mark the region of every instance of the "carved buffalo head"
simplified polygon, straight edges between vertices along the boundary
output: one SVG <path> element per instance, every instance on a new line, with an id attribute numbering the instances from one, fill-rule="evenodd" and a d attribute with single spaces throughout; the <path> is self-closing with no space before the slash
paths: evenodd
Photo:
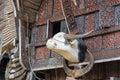
<path id="1" fill-rule="evenodd" d="M 63 61 L 64 65 L 63 64 L 64 68 L 64 69 L 67 75 L 75 78 L 79 77 L 83 75 L 89 71 L 90 71 L 90 70 L 92 67 L 94 63 L 94 59 L 92 55 L 87 49 L 86 45 L 82 42 L 80 41 L 82 40 L 77 40 L 81 38 L 82 38 L 87 35 L 91 33 L 92 31 L 89 32 L 85 34 L 79 35 L 74 35 L 68 34 L 61 32 L 58 33 L 48 40 L 46 44 L 47 48 L 48 48 L 53 51 L 54 51 L 65 58 L 67 60 L 71 62 L 80 62 L 84 60 L 86 52 L 88 52 L 90 55 L 90 60 L 89 64 L 85 67 L 79 70 L 73 70 L 69 68 L 68 67 L 66 63 L 64 62 L 66 61 Z M 82 58 L 84 59 L 81 59 Z"/>
<path id="2" fill-rule="evenodd" d="M 79 35 L 75 35 L 67 34 L 63 32 L 60 32 L 53 36 L 53 38 L 49 39 L 46 44 L 49 49 L 54 51 L 62 56 L 66 59 L 71 62 L 80 62 L 80 55 L 84 55 L 82 56 L 85 57 L 85 55 L 87 48 L 85 44 L 80 40 L 78 40 L 78 38 L 82 38 L 87 35 L 91 33 L 93 31 L 91 31 L 85 34 Z"/>

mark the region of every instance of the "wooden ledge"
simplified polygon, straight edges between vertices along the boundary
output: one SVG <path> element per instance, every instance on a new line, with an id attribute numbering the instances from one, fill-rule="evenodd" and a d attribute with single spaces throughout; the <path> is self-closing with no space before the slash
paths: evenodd
<path id="1" fill-rule="evenodd" d="M 84 37 L 84 39 L 97 36 L 108 34 L 114 32 L 120 31 L 120 26 L 111 26 L 111 27 L 98 30 L 95 31 L 88 35 L 89 36 Z"/>

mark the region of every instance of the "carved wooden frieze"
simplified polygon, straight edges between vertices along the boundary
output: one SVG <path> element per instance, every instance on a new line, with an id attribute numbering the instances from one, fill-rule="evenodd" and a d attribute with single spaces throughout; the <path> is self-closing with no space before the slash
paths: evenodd
<path id="1" fill-rule="evenodd" d="M 69 0 L 61 0 L 63 8 L 63 12 L 64 12 L 67 23 L 68 28 L 69 26 L 70 32 L 74 32 L 76 30 L 77 26 L 76 21 L 74 17 L 74 14 L 72 10 L 71 3 Z"/>
<path id="2" fill-rule="evenodd" d="M 40 7 L 39 12 L 39 19 L 46 19 L 47 15 L 46 10 L 46 5 L 47 7 L 46 2 L 47 4 L 46 0 L 43 0 L 43 1 Z"/>
<path id="3" fill-rule="evenodd" d="M 84 29 L 85 25 L 85 16 L 83 15 L 84 16 L 80 16 L 76 18 L 77 27 L 78 27 L 80 33 L 84 33 L 85 31 L 85 27 Z"/>
<path id="4" fill-rule="evenodd" d="M 85 0 L 85 6 L 86 8 L 89 7 L 93 6 L 97 4 L 97 0 Z"/>
<path id="5" fill-rule="evenodd" d="M 38 31 L 37 27 L 33 27 L 35 28 L 32 28 L 31 39 L 31 43 L 34 44 L 38 42 Z"/>
<path id="6" fill-rule="evenodd" d="M 25 27 L 22 26 L 21 29 L 21 44 L 22 42 L 21 46 L 21 50 L 22 56 L 21 54 L 22 60 L 22 61 L 25 67 L 28 68 L 29 68 L 29 59 L 26 47 L 26 38 Z"/>
<path id="7" fill-rule="evenodd" d="M 77 0 L 77 3 L 78 9 L 84 9 L 85 7 L 85 1 L 83 0 Z"/>
<path id="8" fill-rule="evenodd" d="M 119 25 L 120 27 L 120 5 L 118 6 L 116 6 L 115 9 L 115 25 Z"/>
<path id="9" fill-rule="evenodd" d="M 100 25 L 99 24 L 99 12 L 95 12 L 95 30 L 97 30 L 101 29 Z"/>
<path id="10" fill-rule="evenodd" d="M 115 25 L 115 10 L 113 6 L 111 6 L 101 5 L 100 8 L 100 27 L 101 25 L 104 29 L 104 27 L 109 27 Z"/>
<path id="11" fill-rule="evenodd" d="M 64 32 L 68 33 L 67 27 L 65 21 L 61 21 L 61 31 Z"/>
<path id="12" fill-rule="evenodd" d="M 50 57 L 50 50 L 45 46 L 40 47 L 36 48 L 36 59 L 49 59 Z"/>

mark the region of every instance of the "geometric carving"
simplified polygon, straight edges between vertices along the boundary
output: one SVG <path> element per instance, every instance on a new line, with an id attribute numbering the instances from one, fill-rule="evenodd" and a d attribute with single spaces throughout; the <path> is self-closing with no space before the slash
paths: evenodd
<path id="1" fill-rule="evenodd" d="M 100 8 L 100 25 L 102 28 L 107 27 L 109 27 L 115 25 L 115 15 L 114 10 L 115 10 L 113 6 L 111 6 L 101 5 Z"/>
<path id="2" fill-rule="evenodd" d="M 120 27 L 120 5 L 118 6 L 116 6 L 115 9 L 115 25 L 119 25 Z"/>
<path id="3" fill-rule="evenodd" d="M 77 26 L 76 21 L 74 17 L 74 13 L 73 13 L 71 4 L 69 0 L 63 0 L 61 1 L 62 5 L 60 6 L 63 6 L 64 16 L 65 14 L 64 18 L 65 16 L 68 26 L 67 24 L 68 28 L 69 26 L 70 32 L 74 32 L 75 29 L 76 31 Z"/>

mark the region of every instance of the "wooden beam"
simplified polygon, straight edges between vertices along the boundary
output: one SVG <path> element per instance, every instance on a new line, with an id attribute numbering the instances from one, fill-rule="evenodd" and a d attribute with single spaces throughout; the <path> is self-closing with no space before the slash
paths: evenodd
<path id="1" fill-rule="evenodd" d="M 25 1 L 37 6 L 40 6 L 40 3 L 35 2 L 31 0 L 25 0 Z"/>
<path id="2" fill-rule="evenodd" d="M 105 29 L 97 30 L 88 35 L 89 36 L 84 37 L 84 39 L 91 37 L 100 36 L 101 35 L 108 34 L 113 32 L 117 32 L 120 31 L 120 27 L 118 26 L 112 26 L 109 28 Z"/>
<path id="3" fill-rule="evenodd" d="M 31 8 L 27 6 L 28 7 L 24 7 L 24 10 L 25 12 L 30 11 L 27 13 L 38 13 L 39 11 L 35 9 Z"/>
<path id="4" fill-rule="evenodd" d="M 39 6 L 34 5 L 26 1 L 25 0 L 23 4 L 25 8 L 26 7 L 29 7 L 34 9 L 37 10 L 39 9 Z"/>
<path id="5" fill-rule="evenodd" d="M 22 20 L 23 21 L 27 22 L 27 15 L 26 13 L 18 12 L 17 14 L 17 18 Z M 33 23 L 34 22 L 34 18 L 33 17 L 35 16 L 27 14 L 30 16 L 31 16 L 30 20 L 28 20 L 29 23 Z M 32 13 L 31 12 L 31 14 L 32 14 Z M 33 19 L 31 19 L 31 18 L 32 18 Z"/>
<path id="6" fill-rule="evenodd" d="M 86 14 L 94 12 L 99 11 L 99 9 L 100 5 L 105 5 L 112 6 L 119 5 L 120 4 L 120 0 L 109 0 L 106 2 L 101 4 L 89 7 L 90 8 L 86 8 L 76 11 L 77 12 L 73 14 L 76 16 L 85 15 Z M 53 15 L 55 16 L 48 19 L 53 22 L 63 20 L 64 18 L 62 14 L 62 12 L 56 15 Z M 42 20 L 38 20 L 36 23 L 36 25 L 40 25 L 47 24 L 47 19 L 40 19 Z M 59 18 L 56 16 L 60 15 Z M 59 5 L 59 7 L 60 7 L 60 6 Z"/>

